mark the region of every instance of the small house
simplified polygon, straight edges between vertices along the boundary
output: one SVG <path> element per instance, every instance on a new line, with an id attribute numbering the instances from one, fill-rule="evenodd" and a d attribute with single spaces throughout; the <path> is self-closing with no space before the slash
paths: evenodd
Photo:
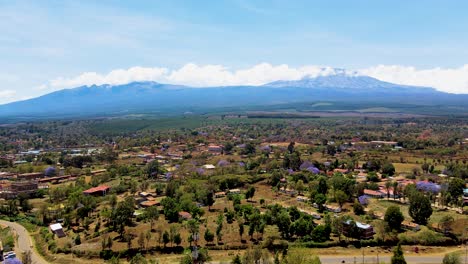
<path id="1" fill-rule="evenodd" d="M 51 224 L 50 227 L 51 232 L 55 234 L 58 238 L 65 237 L 66 235 L 61 224 L 59 223 L 54 223 L 56 224 Z"/>
<path id="2" fill-rule="evenodd" d="M 83 191 L 83 194 L 87 195 L 100 196 L 105 196 L 110 189 L 110 187 L 106 185 L 102 185 L 100 186 L 91 188 L 87 190 Z"/>
<path id="3" fill-rule="evenodd" d="M 183 211 L 181 212 L 179 212 L 179 219 L 185 220 L 189 220 L 192 219 L 192 215 L 190 213 Z"/>
<path id="4" fill-rule="evenodd" d="M 214 195 L 215 198 L 220 198 L 225 197 L 226 193 L 224 192 L 216 192 Z"/>

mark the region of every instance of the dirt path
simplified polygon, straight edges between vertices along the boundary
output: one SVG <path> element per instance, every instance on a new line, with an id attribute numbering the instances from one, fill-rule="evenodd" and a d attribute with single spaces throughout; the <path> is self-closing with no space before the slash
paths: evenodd
<path id="1" fill-rule="evenodd" d="M 17 223 L 0 220 L 0 224 L 5 225 L 11 228 L 15 232 L 17 236 L 17 240 L 15 245 L 15 249 L 19 259 L 21 259 L 22 252 L 31 251 L 32 263 L 35 264 L 48 264 L 48 262 L 41 256 L 36 252 L 34 246 L 32 238 L 27 230 L 21 225 Z"/>

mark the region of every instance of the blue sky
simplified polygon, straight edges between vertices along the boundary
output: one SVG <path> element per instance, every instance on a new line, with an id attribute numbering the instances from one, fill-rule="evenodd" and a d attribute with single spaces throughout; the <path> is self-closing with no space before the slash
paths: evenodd
<path id="1" fill-rule="evenodd" d="M 190 63 L 197 65 L 207 75 L 218 73 L 206 70 L 209 65 L 222 66 L 223 71 L 249 70 L 264 62 L 277 71 L 276 66 L 285 64 L 292 69 L 314 65 L 360 70 L 370 75 L 391 81 L 419 85 L 431 85 L 439 89 L 454 92 L 468 92 L 468 65 L 468 15 L 468 1 L 401 1 L 397 0 L 337 1 L 250 1 L 246 0 L 206 1 L 0 1 L 0 103 L 31 97 L 76 84 L 94 82 L 82 73 L 93 72 L 102 77 L 116 70 L 165 68 L 169 75 Z M 184 84 L 192 84 L 193 80 L 186 76 L 177 79 Z M 254 71 L 247 79 L 255 78 L 259 73 Z M 226 83 L 242 83 L 244 79 Z M 426 76 L 435 76 L 430 82 Z M 269 76 L 260 80 L 276 78 Z M 450 79 L 454 83 L 446 84 Z"/>

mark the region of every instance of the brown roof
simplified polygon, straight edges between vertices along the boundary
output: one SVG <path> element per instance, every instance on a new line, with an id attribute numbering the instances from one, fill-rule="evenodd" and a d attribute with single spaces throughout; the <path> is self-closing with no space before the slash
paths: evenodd
<path id="1" fill-rule="evenodd" d="M 100 186 L 94 187 L 87 190 L 83 191 L 83 193 L 88 194 L 92 194 L 92 193 L 108 191 L 110 188 L 110 187 L 106 185 L 102 185 Z"/>
<path id="2" fill-rule="evenodd" d="M 179 216 L 185 219 L 191 219 L 192 217 L 190 213 L 183 211 L 181 212 L 179 212 Z"/>
<path id="3" fill-rule="evenodd" d="M 149 200 L 147 201 L 141 202 L 140 205 L 144 207 L 148 207 L 160 205 L 160 202 L 159 201 Z"/>

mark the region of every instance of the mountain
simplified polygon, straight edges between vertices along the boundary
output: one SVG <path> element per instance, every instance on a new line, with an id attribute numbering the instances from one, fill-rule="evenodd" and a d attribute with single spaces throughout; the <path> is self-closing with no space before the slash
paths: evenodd
<path id="1" fill-rule="evenodd" d="M 369 102 L 396 103 L 403 103 L 423 105 L 446 105 L 463 106 L 468 99 L 468 95 L 457 95 L 445 93 L 430 88 L 399 85 L 381 81 L 374 78 L 343 73 L 311 78 L 309 77 L 294 81 L 278 81 L 259 86 L 192 87 L 177 85 L 162 84 L 154 82 L 136 82 L 120 85 L 83 86 L 78 88 L 61 90 L 32 99 L 0 105 L 0 119 L 15 118 L 25 120 L 39 118 L 48 118 L 96 116 L 116 116 L 136 113 L 173 114 L 183 113 L 189 111 L 209 111 L 216 108 L 242 108 L 254 106 L 266 106 L 304 102 L 333 101 L 362 103 Z"/>
<path id="2" fill-rule="evenodd" d="M 403 90 L 409 90 L 411 91 L 423 89 L 427 92 L 430 89 L 432 93 L 436 91 L 434 88 L 411 86 L 395 84 L 378 80 L 378 79 L 367 76 L 357 75 L 352 73 L 348 73 L 341 71 L 335 74 L 324 76 L 319 76 L 314 78 L 306 77 L 299 80 L 285 81 L 277 81 L 263 85 L 270 87 L 287 87 L 310 88 L 333 88 L 352 89 L 365 90 L 390 89 L 402 91 Z"/>

